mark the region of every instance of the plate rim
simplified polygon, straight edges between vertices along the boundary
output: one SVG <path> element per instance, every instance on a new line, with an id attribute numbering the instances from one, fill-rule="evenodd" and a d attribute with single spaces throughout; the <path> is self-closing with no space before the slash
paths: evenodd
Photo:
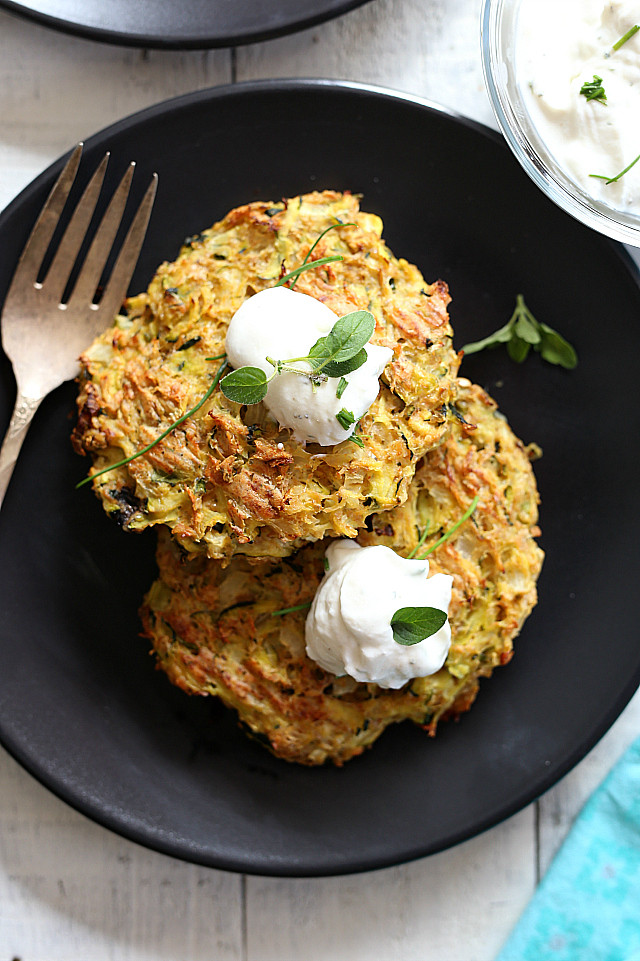
<path id="1" fill-rule="evenodd" d="M 61 33 L 105 44 L 143 49 L 174 50 L 222 49 L 262 42 L 304 30 L 344 15 L 373 0 L 340 0 L 334 8 L 299 18 L 293 17 L 272 28 L 238 30 L 219 35 L 214 32 L 203 35 L 194 34 L 179 40 L 162 33 L 148 33 L 143 30 L 132 32 L 93 26 L 69 20 L 39 11 L 21 0 L 0 0 L 0 7 L 14 15 Z"/>
<path id="2" fill-rule="evenodd" d="M 100 807 L 64 782 L 51 779 L 44 765 L 38 766 L 6 733 L 0 723 L 0 745 L 38 782 L 74 810 L 117 835 L 148 849 L 205 867 L 258 876 L 293 877 L 327 877 L 361 873 L 410 862 L 448 849 L 501 823 L 523 809 L 547 791 L 579 763 L 610 728 L 629 702 L 640 684 L 640 664 L 637 672 L 629 677 L 615 703 L 609 706 L 596 728 L 543 777 L 505 804 L 495 808 L 468 830 L 461 829 L 431 845 L 422 844 L 400 854 L 372 856 L 359 852 L 333 866 L 306 860 L 303 866 L 281 862 L 256 864 L 251 862 L 251 851 L 231 857 L 218 851 L 213 858 L 202 854 L 186 841 L 159 835 L 149 836 L 149 832 L 127 823 L 126 818 Z M 333 92 L 381 97 L 400 103 L 412 105 L 446 117 L 476 131 L 508 152 L 508 148 L 499 132 L 434 101 L 385 87 L 353 81 L 337 81 L 326 79 L 268 79 L 211 87 L 167 99 L 122 118 L 88 137 L 85 143 L 88 148 L 101 145 L 111 136 L 119 135 L 143 121 L 202 102 L 268 91 L 329 90 Z M 45 181 L 51 181 L 66 159 L 64 154 L 23 188 L 0 214 L 0 232 L 5 222 Z M 623 245 L 600 235 L 598 241 L 611 247 L 637 285 L 640 280 L 640 269 Z"/>

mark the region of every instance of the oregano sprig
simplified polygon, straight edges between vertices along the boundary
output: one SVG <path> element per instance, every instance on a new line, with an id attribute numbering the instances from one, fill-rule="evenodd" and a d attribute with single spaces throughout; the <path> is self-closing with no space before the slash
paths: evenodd
<path id="1" fill-rule="evenodd" d="M 496 347 L 506 343 L 507 351 L 511 359 L 519 363 L 524 361 L 532 347 L 546 362 L 569 369 L 574 369 L 578 361 L 575 349 L 556 331 L 544 323 L 537 320 L 527 306 L 522 295 L 518 294 L 514 311 L 507 324 L 480 341 L 465 344 L 462 349 L 465 355 L 472 354 L 484 349 Z"/>
<path id="2" fill-rule="evenodd" d="M 266 395 L 270 381 L 283 372 L 291 372 L 308 377 L 315 385 L 330 378 L 341 378 L 363 365 L 367 358 L 365 347 L 375 330 L 375 319 L 369 311 L 357 310 L 338 318 L 330 332 L 319 339 L 311 348 L 308 355 L 284 360 L 268 357 L 264 358 L 274 369 L 269 376 L 261 368 L 250 366 L 240 367 L 228 374 L 221 382 L 221 391 L 228 399 L 241 404 L 254 404 L 260 402 Z M 294 366 L 302 362 L 308 363 L 310 370 Z"/>

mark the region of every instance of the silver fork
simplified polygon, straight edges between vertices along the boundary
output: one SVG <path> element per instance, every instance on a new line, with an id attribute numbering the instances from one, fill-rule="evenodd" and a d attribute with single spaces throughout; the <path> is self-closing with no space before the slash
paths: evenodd
<path id="1" fill-rule="evenodd" d="M 7 294 L 1 316 L 3 348 L 12 363 L 17 385 L 17 396 L 11 421 L 0 450 L 0 507 L 23 442 L 39 404 L 52 390 L 78 374 L 78 357 L 97 335 L 112 322 L 125 297 L 143 242 L 156 192 L 157 178 L 154 174 L 131 224 L 99 302 L 94 302 L 96 291 L 123 215 L 135 166 L 132 162 L 113 195 L 98 227 L 71 293 L 64 304 L 62 299 L 97 203 L 109 158 L 107 153 L 93 175 L 75 209 L 43 282 L 38 282 L 38 275 L 78 169 L 83 145 L 79 144 L 73 152 L 47 199 L 22 253 Z"/>

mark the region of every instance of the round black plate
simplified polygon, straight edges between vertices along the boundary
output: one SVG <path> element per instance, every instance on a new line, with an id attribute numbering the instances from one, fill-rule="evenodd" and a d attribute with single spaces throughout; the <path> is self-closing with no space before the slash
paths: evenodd
<path id="1" fill-rule="evenodd" d="M 230 46 L 261 41 L 313 26 L 360 6 L 368 0 L 215 0 L 74 0 L 0 0 L 1 7 L 61 31 L 104 42 L 138 47 L 172 49 L 209 48 Z"/>
<path id="2" fill-rule="evenodd" d="M 312 81 L 263 83 L 204 91 L 143 111 L 88 140 L 82 170 L 85 178 L 107 148 L 113 153 L 109 174 L 114 185 L 129 159 L 136 159 L 139 194 L 153 169 L 159 172 L 159 195 L 132 289 L 143 289 L 158 263 L 175 255 L 183 238 L 213 223 L 235 204 L 327 187 L 363 192 L 363 208 L 381 214 L 391 249 L 419 265 L 428 279 L 446 278 L 453 296 L 451 311 L 458 346 L 505 324 L 521 292 L 536 316 L 562 332 L 579 350 L 580 364 L 572 373 L 544 364 L 536 354 L 519 367 L 501 349 L 465 359 L 462 372 L 490 389 L 524 441 L 536 440 L 545 452 L 538 464 L 546 561 L 540 583 L 540 602 L 517 641 L 514 661 L 482 684 L 478 702 L 459 724 L 443 725 L 434 741 L 409 723 L 389 730 L 371 750 L 342 768 L 304 769 L 276 760 L 237 729 L 234 717 L 212 701 L 186 697 L 157 672 L 138 633 L 137 607 L 154 574 L 154 536 L 121 533 L 88 490 L 73 490 L 88 466 L 69 446 L 75 390 L 70 384 L 52 394 L 36 416 L 0 514 L 0 738 L 26 768 L 68 802 L 102 824 L 147 846 L 207 865 L 262 874 L 319 875 L 371 869 L 422 856 L 470 837 L 529 803 L 580 760 L 618 715 L 640 680 L 640 651 L 633 586 L 640 576 L 637 358 L 640 354 L 640 292 L 635 271 L 620 248 L 561 213 L 532 184 L 499 138 L 485 128 L 413 99 L 353 85 Z M 25 189 L 0 218 L 0 296 L 60 163 Z M 14 384 L 6 362 L 0 376 L 0 426 L 8 422 Z"/>

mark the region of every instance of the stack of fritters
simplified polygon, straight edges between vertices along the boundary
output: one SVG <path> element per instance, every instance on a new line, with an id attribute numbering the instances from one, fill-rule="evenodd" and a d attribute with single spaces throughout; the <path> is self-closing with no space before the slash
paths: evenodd
<path id="1" fill-rule="evenodd" d="M 327 191 L 272 204 L 256 203 L 233 210 L 221 223 L 186 243 L 175 263 L 161 265 L 147 292 L 128 301 L 128 312 L 83 355 L 75 449 L 93 455 L 95 472 L 141 450 L 201 400 L 217 372 L 228 323 L 241 303 L 302 263 L 319 235 L 333 224 L 312 252 L 311 260 L 339 254 L 344 260 L 302 272 L 295 288 L 326 303 L 338 316 L 362 307 L 377 319 L 373 342 L 392 347 L 395 355 L 382 376 L 379 396 L 359 425 L 363 449 L 349 440 L 331 448 L 297 442 L 269 416 L 263 405 L 243 406 L 227 400 L 220 390 L 146 454 L 96 477 L 93 489 L 129 531 L 159 524 L 158 577 L 140 610 L 145 631 L 168 678 L 188 693 L 219 696 L 277 756 L 304 764 L 343 763 L 371 744 L 390 723 L 410 719 L 434 734 L 439 720 L 469 709 L 481 678 L 511 658 L 513 640 L 536 601 L 536 582 L 543 556 L 536 544 L 538 498 L 529 455 L 482 389 L 456 377 L 459 360 L 452 348 L 445 283 L 427 284 L 415 267 L 393 256 L 382 241 L 380 218 L 361 212 L 354 196 Z M 472 517 L 430 555 L 431 570 L 453 574 L 452 647 L 443 669 L 394 691 L 328 674 L 305 655 L 305 608 L 282 614 L 273 613 L 310 602 L 322 577 L 327 537 L 356 537 L 362 545 L 385 544 L 407 557 L 426 530 L 422 553 L 455 525 L 477 494 L 480 500 Z"/>
<path id="2" fill-rule="evenodd" d="M 325 303 L 339 316 L 359 308 L 371 310 L 377 322 L 371 342 L 393 348 L 394 356 L 383 376 L 379 396 L 361 421 L 359 432 L 367 442 L 362 450 L 349 440 L 330 448 L 297 442 L 268 415 L 263 405 L 243 406 L 228 400 L 220 391 L 146 455 L 95 479 L 94 486 L 107 511 L 115 513 L 125 528 L 137 530 L 156 524 L 168 525 L 185 549 L 223 559 L 237 552 L 258 556 L 281 556 L 326 534 L 353 537 L 371 512 L 396 506 L 406 498 L 417 460 L 444 438 L 448 426 L 458 364 L 447 313 L 449 297 L 445 283 L 427 284 L 416 267 L 394 257 L 381 239 L 382 223 L 377 216 L 360 212 L 356 196 L 325 191 L 274 204 L 254 203 L 231 211 L 223 221 L 186 243 L 175 262 L 161 265 L 147 292 L 128 301 L 127 313 L 82 356 L 78 424 L 73 436 L 76 450 L 92 454 L 97 471 L 134 453 L 151 442 L 203 397 L 216 373 L 229 321 L 249 295 L 274 285 L 282 275 L 300 265 L 321 233 L 333 224 L 355 224 L 329 230 L 313 251 L 312 260 L 339 254 L 344 259 L 302 273 L 295 288 Z"/>
<path id="3" fill-rule="evenodd" d="M 512 657 L 512 642 L 536 601 L 536 582 L 543 556 L 536 544 L 538 498 L 529 456 L 487 394 L 462 379 L 456 407 L 460 415 L 443 443 L 424 458 L 417 471 L 405 505 L 374 516 L 357 538 L 362 545 L 384 544 L 407 556 L 426 527 L 425 551 L 456 523 L 477 493 L 480 500 L 472 518 L 430 555 L 431 569 L 454 575 L 453 593 L 449 613 L 453 643 L 444 667 L 434 675 L 414 680 L 397 691 L 328 674 L 306 656 L 304 633 L 306 609 L 276 616 L 272 612 L 311 601 L 324 572 L 323 559 L 326 542 L 309 545 L 290 558 L 253 561 L 237 555 L 226 568 L 203 557 L 190 560 L 166 531 L 160 534 L 157 556 L 160 577 L 151 588 L 141 611 L 145 634 L 151 639 L 160 666 L 174 683 L 190 694 L 215 695 L 237 711 L 242 722 L 281 758 L 311 765 L 333 760 L 337 765 L 362 752 L 393 722 L 410 719 L 434 734 L 438 720 L 468 710 L 477 694 L 478 680 Z"/>

